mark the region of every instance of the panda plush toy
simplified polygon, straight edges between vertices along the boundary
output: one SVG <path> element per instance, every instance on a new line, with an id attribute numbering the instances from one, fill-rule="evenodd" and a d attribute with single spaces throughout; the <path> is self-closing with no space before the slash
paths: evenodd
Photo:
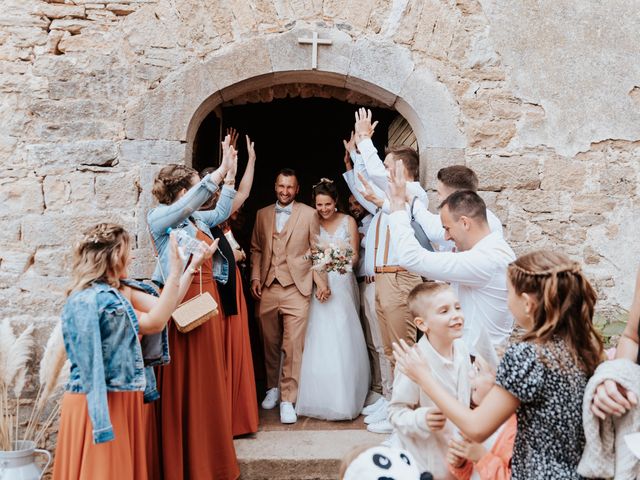
<path id="1" fill-rule="evenodd" d="M 366 450 L 355 458 L 349 465 L 344 474 L 344 480 L 433 480 L 432 474 L 426 472 L 420 472 L 416 463 L 408 452 L 399 449 L 382 446 L 376 446 Z"/>

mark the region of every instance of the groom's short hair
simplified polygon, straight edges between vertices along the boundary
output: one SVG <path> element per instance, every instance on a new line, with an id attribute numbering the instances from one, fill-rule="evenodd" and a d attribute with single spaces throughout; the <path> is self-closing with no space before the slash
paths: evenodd
<path id="1" fill-rule="evenodd" d="M 281 175 L 286 177 L 293 176 L 298 180 L 297 174 L 296 173 L 294 169 L 290 168 L 282 168 L 278 173 L 276 177 L 276 179 Z"/>
<path id="2" fill-rule="evenodd" d="M 447 206 L 453 217 L 456 221 L 462 216 L 473 218 L 483 223 L 487 223 L 486 205 L 483 199 L 475 192 L 468 190 L 455 192 L 448 197 L 440 204 L 439 209 L 441 209 Z"/>

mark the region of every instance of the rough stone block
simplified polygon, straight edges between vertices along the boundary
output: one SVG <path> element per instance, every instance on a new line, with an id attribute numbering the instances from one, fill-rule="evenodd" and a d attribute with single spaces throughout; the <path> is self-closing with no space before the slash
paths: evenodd
<path id="1" fill-rule="evenodd" d="M 410 123 L 418 140 L 420 149 L 423 150 L 429 147 L 458 149 L 466 147 L 466 141 L 458 126 L 460 119 L 460 114 L 453 98 L 445 85 L 435 79 L 429 71 L 422 69 L 416 69 L 404 83 L 403 87 L 394 106 Z"/>
<path id="2" fill-rule="evenodd" d="M 496 156 L 474 156 L 468 158 L 467 166 L 475 171 L 479 179 L 479 188 L 482 190 L 488 190 L 499 191 L 505 189 L 522 189 L 533 190 L 539 188 L 540 184 L 540 180 L 539 171 L 540 167 L 538 158 L 533 156 L 512 156 L 508 157 Z"/>
<path id="3" fill-rule="evenodd" d="M 132 164 L 135 165 L 142 165 L 157 164 L 164 165 L 174 163 L 184 163 L 186 152 L 186 144 L 181 142 L 145 140 L 140 141 L 136 140 L 126 140 L 120 143 L 120 148 L 118 158 L 120 163 L 124 165 Z"/>
<path id="4" fill-rule="evenodd" d="M 38 213 L 44 211 L 44 203 L 42 187 L 42 180 L 36 177 L 18 178 L 5 177 L 0 179 L 0 215 L 6 215 L 28 213 Z"/>
<path id="5" fill-rule="evenodd" d="M 55 4 L 47 3 L 49 4 L 43 4 L 38 6 L 37 13 L 52 19 L 58 19 L 68 17 L 85 18 L 85 7 L 80 5 L 61 4 L 63 3 Z"/>
<path id="6" fill-rule="evenodd" d="M 312 69 L 312 45 L 299 43 L 300 38 L 311 39 L 313 31 L 317 32 L 319 40 L 332 40 L 332 45 L 317 45 L 317 71 L 322 72 L 332 72 L 346 76 L 348 73 L 354 44 L 351 37 L 347 34 L 335 29 L 326 29 L 309 26 L 304 26 L 279 35 L 270 36 L 267 42 L 273 72 L 308 70 Z"/>
<path id="7" fill-rule="evenodd" d="M 54 19 L 49 26 L 49 30 L 63 30 L 68 32 L 74 35 L 79 34 L 83 29 L 92 25 L 91 21 L 79 19 Z"/>
<path id="8" fill-rule="evenodd" d="M 125 173 L 114 173 L 100 174 L 96 175 L 95 187 L 96 195 L 96 203 L 99 207 L 104 206 L 110 210 L 127 209 L 132 212 L 138 203 L 139 191 L 138 187 L 139 183 L 137 172 L 129 171 Z"/>
<path id="9" fill-rule="evenodd" d="M 27 154 L 27 164 L 34 167 L 39 167 L 54 164 L 59 164 L 66 165 L 70 167 L 80 165 L 112 166 L 116 164 L 118 152 L 117 143 L 105 140 L 97 140 L 93 141 L 83 141 L 71 143 L 60 143 L 32 144 L 26 146 Z"/>
<path id="10" fill-rule="evenodd" d="M 348 74 L 347 87 L 355 89 L 364 93 L 368 93 L 368 89 L 375 89 L 372 96 L 381 100 L 377 91 L 383 89 L 386 93 L 387 103 L 391 104 L 400 93 L 415 68 L 410 50 L 401 46 L 367 38 L 358 39 L 353 48 L 352 58 Z"/>
<path id="11" fill-rule="evenodd" d="M 35 252 L 33 248 L 18 244 L 10 247 L 0 247 L 0 273 L 17 276 L 21 275 L 33 264 Z"/>
<path id="12" fill-rule="evenodd" d="M 540 188 L 544 190 L 568 190 L 577 193 L 584 189 L 587 178 L 587 171 L 585 163 L 563 157 L 551 156 L 544 157 L 544 163 L 542 175 L 542 180 Z"/>

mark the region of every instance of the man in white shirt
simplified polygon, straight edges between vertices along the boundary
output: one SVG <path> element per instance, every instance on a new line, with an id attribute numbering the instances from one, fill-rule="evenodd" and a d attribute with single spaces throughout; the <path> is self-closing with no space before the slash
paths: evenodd
<path id="1" fill-rule="evenodd" d="M 443 202 L 448 196 L 456 192 L 465 190 L 477 192 L 478 188 L 478 178 L 473 170 L 463 165 L 453 165 L 439 170 L 437 174 L 437 180 L 436 191 L 439 204 Z M 453 242 L 445 240 L 445 234 L 440 217 L 440 215 L 432 213 L 420 203 L 416 202 L 413 212 L 415 218 L 431 241 L 440 251 L 455 251 L 455 246 Z M 498 218 L 491 210 L 486 209 L 487 219 L 491 232 L 497 232 L 501 237 L 503 234 L 503 228 L 502 223 Z"/>
<path id="2" fill-rule="evenodd" d="M 362 234 L 360 259 L 356 272 L 360 291 L 361 317 L 371 364 L 371 371 L 372 375 L 371 390 L 382 396 L 363 409 L 363 415 L 369 415 L 374 413 L 386 404 L 385 397 L 390 397 L 393 379 L 391 365 L 385 355 L 380 329 L 375 307 L 375 280 L 373 250 L 367 247 L 368 237 L 375 229 L 375 222 L 378 211 L 377 207 L 362 197 L 359 191 L 359 184 L 354 176 L 354 171 L 349 157 L 345 157 L 346 170 L 343 175 L 344 179 L 352 193 L 349 202 L 350 210 L 353 215 L 352 202 L 356 204 L 367 213 L 359 223 L 358 231 Z M 353 157 L 355 154 L 355 148 L 350 153 Z"/>
<path id="3" fill-rule="evenodd" d="M 392 213 L 389 222 L 394 232 L 391 240 L 398 252 L 398 263 L 410 271 L 435 280 L 450 282 L 456 289 L 466 318 L 464 338 L 471 352 L 495 361 L 487 344 L 489 339 L 493 347 L 504 344 L 512 333 L 513 321 L 507 307 L 506 271 L 509 263 L 516 259 L 514 252 L 501 235 L 491 231 L 488 224 L 485 203 L 475 192 L 467 191 L 456 192 L 446 198 L 440 208 L 441 221 L 445 231 L 445 239 L 455 242 L 458 252 L 431 252 L 421 247 L 415 238 L 405 208 L 406 189 L 403 168 L 398 164 L 392 177 L 390 196 Z"/>
<path id="4" fill-rule="evenodd" d="M 376 311 L 386 358 L 394 365 L 392 344 L 403 338 L 409 345 L 416 342 L 416 328 L 406 303 L 406 299 L 410 291 L 423 281 L 420 276 L 407 270 L 398 263 L 397 248 L 391 244 L 390 238 L 394 235 L 393 228 L 388 225 L 388 214 L 378 214 L 372 221 L 373 229 L 367 237 L 366 248 L 373 252 L 375 279 L 375 293 Z M 400 162 L 410 181 L 406 189 L 426 206 L 428 202 L 427 195 L 417 180 L 419 173 L 419 157 L 416 151 L 409 147 L 401 146 L 388 148 L 384 163 L 379 157 L 371 139 L 375 125 L 371 121 L 371 112 L 361 108 L 356 115 L 355 130 L 355 139 L 360 155 L 356 157 L 354 168 L 356 175 L 360 174 L 376 187 L 380 195 L 387 189 L 389 182 L 388 168 L 394 168 L 396 160 Z M 392 426 L 387 420 L 386 407 L 365 419 L 369 430 L 379 433 L 392 432 Z"/>

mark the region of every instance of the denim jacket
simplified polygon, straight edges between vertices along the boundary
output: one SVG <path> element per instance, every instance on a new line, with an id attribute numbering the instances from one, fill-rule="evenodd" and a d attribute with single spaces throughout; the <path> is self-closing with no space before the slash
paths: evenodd
<path id="1" fill-rule="evenodd" d="M 161 365 L 169 362 L 168 336 L 166 327 L 161 333 L 149 336 L 147 351 L 155 352 L 150 359 L 145 359 L 142 346 L 138 338 L 139 329 L 138 320 L 131 304 L 118 290 L 103 282 L 94 282 L 90 287 L 70 295 L 64 306 L 62 314 L 62 330 L 65 347 L 71 366 L 67 391 L 86 394 L 89 414 L 92 423 L 94 444 L 113 440 L 114 434 L 110 419 L 107 398 L 107 391 L 144 391 L 145 401 L 151 401 L 158 398 L 152 365 Z M 125 280 L 125 284 L 157 296 L 156 292 L 151 287 L 132 280 Z"/>
<path id="2" fill-rule="evenodd" d="M 196 185 L 189 190 L 186 194 L 171 205 L 162 204 L 150 210 L 147 216 L 147 220 L 154 244 L 157 251 L 158 261 L 152 279 L 156 284 L 164 285 L 164 278 L 169 272 L 169 236 L 167 229 L 181 228 L 188 232 L 191 237 L 196 237 L 196 229 L 188 217 L 193 219 L 198 229 L 213 239 L 210 232 L 211 228 L 223 222 L 230 216 L 231 208 L 236 192 L 233 188 L 223 187 L 215 209 L 207 211 L 197 211 L 219 187 L 211 180 L 211 176 L 207 175 Z M 229 275 L 229 265 L 227 260 L 218 250 L 213 258 L 213 275 L 215 280 L 221 283 L 226 283 Z"/>

